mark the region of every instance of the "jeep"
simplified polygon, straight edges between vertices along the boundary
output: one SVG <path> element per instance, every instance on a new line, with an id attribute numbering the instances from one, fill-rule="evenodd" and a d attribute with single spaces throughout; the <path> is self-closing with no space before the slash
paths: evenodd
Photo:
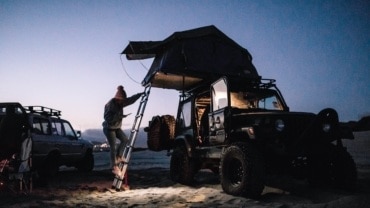
<path id="1" fill-rule="evenodd" d="M 222 77 L 209 87 L 200 87 L 186 93 L 180 100 L 176 122 L 175 139 L 172 145 L 173 150 L 170 165 L 170 175 L 173 180 L 185 184 L 191 184 L 196 173 L 201 169 L 209 169 L 220 175 L 220 179 L 223 190 L 229 194 L 255 197 L 261 194 L 266 183 L 266 175 L 270 173 L 277 174 L 289 174 L 297 178 L 306 178 L 311 183 L 317 184 L 328 183 L 344 188 L 353 188 L 357 179 L 356 166 L 351 156 L 341 142 L 341 138 L 353 139 L 353 135 L 344 130 L 339 124 L 338 115 L 334 109 L 325 109 L 317 114 L 301 112 L 290 112 L 274 80 L 264 80 L 246 81 Z"/>
<path id="2" fill-rule="evenodd" d="M 243 80 L 239 78 L 223 77 L 210 85 L 200 86 L 181 94 L 176 121 L 170 122 L 167 115 L 162 117 L 162 125 L 158 126 L 158 116 L 152 118 L 148 130 L 148 146 L 151 150 L 158 151 L 166 149 L 173 149 L 170 164 L 170 174 L 173 181 L 188 185 L 192 184 L 196 173 L 201 169 L 209 169 L 220 175 L 220 180 L 223 189 L 227 194 L 256 197 L 261 194 L 266 184 L 267 174 L 287 174 L 299 179 L 307 179 L 312 184 L 329 184 L 348 189 L 354 188 L 357 178 L 356 166 L 351 156 L 341 142 L 342 138 L 353 139 L 353 133 L 340 126 L 337 112 L 333 109 L 327 108 L 317 114 L 302 112 L 291 112 L 273 79 Z M 169 133 L 171 128 L 175 130 L 173 134 Z M 166 134 L 158 133 L 158 129 Z"/>
<path id="3" fill-rule="evenodd" d="M 196 173 L 201 169 L 209 169 L 219 174 L 222 188 L 227 194 L 255 197 L 259 196 L 268 182 L 267 175 L 286 174 L 302 179 L 306 179 L 313 185 L 330 184 L 349 189 L 354 188 L 357 180 L 356 164 L 342 143 L 342 139 L 353 139 L 352 131 L 340 125 L 337 112 L 331 108 L 324 109 L 318 113 L 291 112 L 273 79 L 262 79 L 252 62 L 252 57 L 248 50 L 242 47 L 212 25 L 174 33 L 162 41 L 131 41 L 122 52 L 130 60 L 139 60 L 149 58 L 155 58 L 147 74 L 142 82 L 143 86 L 178 90 L 181 94 L 176 118 L 170 115 L 156 116 L 149 122 L 148 133 L 148 148 L 155 151 L 172 150 L 170 165 L 170 176 L 176 183 L 191 184 Z"/>
<path id="4" fill-rule="evenodd" d="M 90 171 L 94 168 L 93 146 L 91 142 L 81 139 L 81 135 L 80 130 L 76 132 L 68 121 L 60 118 L 61 111 L 46 107 L 40 106 L 23 106 L 18 103 L 0 103 L 0 130 L 1 152 L 1 158 L 9 158 L 20 152 L 22 142 L 26 137 L 30 137 L 32 141 L 32 150 L 31 154 L 32 162 L 32 169 L 39 171 L 39 173 L 47 175 L 54 175 L 58 171 L 59 167 L 63 165 L 76 167 L 79 171 Z"/>

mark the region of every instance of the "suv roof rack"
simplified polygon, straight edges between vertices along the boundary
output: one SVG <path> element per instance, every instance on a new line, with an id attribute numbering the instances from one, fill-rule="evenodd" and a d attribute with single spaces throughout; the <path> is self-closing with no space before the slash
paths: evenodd
<path id="1" fill-rule="evenodd" d="M 61 115 L 61 111 L 59 110 L 54 109 L 42 106 L 24 106 L 25 110 L 30 113 L 36 113 L 41 115 L 50 116 L 55 116 L 59 118 Z"/>

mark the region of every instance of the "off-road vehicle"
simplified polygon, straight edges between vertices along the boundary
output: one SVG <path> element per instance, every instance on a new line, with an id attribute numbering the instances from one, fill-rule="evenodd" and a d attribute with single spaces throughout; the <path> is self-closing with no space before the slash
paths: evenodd
<path id="1" fill-rule="evenodd" d="M 27 106 L 25 107 L 18 103 L 0 103 L 0 131 L 1 153 L 1 159 L 10 158 L 20 152 L 22 147 L 22 142 L 27 138 L 31 138 L 32 143 L 31 147 L 32 169 L 37 170 L 41 173 L 50 175 L 55 174 L 61 165 L 73 166 L 82 171 L 90 171 L 94 168 L 93 146 L 91 142 L 84 140 L 80 138 L 81 134 L 79 131 L 76 132 L 68 121 L 60 118 L 61 111 L 46 107 L 40 106 Z"/>
<path id="2" fill-rule="evenodd" d="M 185 184 L 191 184 L 196 173 L 201 169 L 209 169 L 219 174 L 223 190 L 230 194 L 256 197 L 261 194 L 266 184 L 266 176 L 270 174 L 286 174 L 307 180 L 313 184 L 331 184 L 345 188 L 354 188 L 357 176 L 355 162 L 342 144 L 341 139 L 353 139 L 353 133 L 340 125 L 337 112 L 329 107 L 317 113 L 291 112 L 273 79 L 261 79 L 252 63 L 252 57 L 247 50 L 239 45 L 213 26 L 206 27 L 175 33 L 162 41 L 153 41 L 131 42 L 122 53 L 130 60 L 154 58 L 152 66 L 141 84 L 148 86 L 177 90 L 181 93 L 177 116 L 156 116 L 149 122 L 148 133 L 148 146 L 151 150 L 158 151 L 167 149 L 172 150 L 170 165 L 170 175 L 173 180 Z"/>
<path id="3" fill-rule="evenodd" d="M 350 139 L 351 135 L 343 131 L 339 125 L 337 112 L 332 109 L 325 109 L 317 114 L 290 111 L 273 80 L 263 80 L 254 82 L 231 79 L 224 77 L 207 87 L 200 87 L 186 93 L 180 102 L 176 122 L 175 138 L 172 145 L 173 151 L 170 166 L 170 172 L 173 180 L 184 184 L 191 184 L 196 173 L 201 169 L 210 169 L 219 174 L 222 187 L 225 192 L 234 195 L 241 195 L 256 196 L 260 195 L 266 183 L 266 174 L 289 174 L 297 178 L 307 178 L 309 182 L 317 184 L 328 183 L 344 188 L 353 188 L 356 182 L 356 167 L 352 158 L 343 146 L 340 140 L 347 134 Z"/>

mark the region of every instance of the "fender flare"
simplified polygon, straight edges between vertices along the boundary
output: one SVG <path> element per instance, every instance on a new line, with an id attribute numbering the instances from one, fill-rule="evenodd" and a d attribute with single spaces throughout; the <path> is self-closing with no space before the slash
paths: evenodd
<path id="1" fill-rule="evenodd" d="M 322 129 L 324 124 L 328 124 L 330 126 L 330 130 L 327 132 L 326 133 L 330 135 L 330 140 L 333 141 L 341 138 L 340 134 L 339 123 L 339 118 L 338 114 L 336 110 L 332 108 L 326 108 L 322 110 L 317 114 L 317 123 L 321 129 L 319 130 L 323 131 L 323 129 Z"/>
<path id="2" fill-rule="evenodd" d="M 192 141 L 192 139 L 190 135 L 183 135 L 179 136 L 175 138 L 173 148 L 174 148 L 181 145 L 185 146 L 185 147 L 187 151 L 188 156 L 191 157 L 193 156 L 193 152 L 194 146 L 191 141 Z"/>

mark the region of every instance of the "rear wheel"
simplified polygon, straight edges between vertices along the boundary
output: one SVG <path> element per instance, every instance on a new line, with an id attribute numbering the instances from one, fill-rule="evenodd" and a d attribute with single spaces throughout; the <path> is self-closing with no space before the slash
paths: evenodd
<path id="1" fill-rule="evenodd" d="M 53 176 L 57 175 L 58 171 L 59 171 L 60 161 L 60 155 L 57 153 L 52 153 L 50 154 L 49 154 L 42 166 L 39 170 L 40 174 L 43 176 L 50 177 L 48 176 Z"/>
<path id="2" fill-rule="evenodd" d="M 172 154 L 170 162 L 170 175 L 172 180 L 179 183 L 187 185 L 190 185 L 193 181 L 195 173 L 195 165 L 191 158 L 187 154 L 185 146 L 181 145 L 176 147 L 175 147 Z"/>
<path id="3" fill-rule="evenodd" d="M 221 184 L 224 191 L 229 194 L 234 195 L 247 196 L 252 197 L 256 197 L 260 196 L 264 188 L 265 182 L 265 172 L 264 167 L 263 160 L 260 153 L 254 148 L 250 144 L 244 143 L 238 143 L 232 145 L 225 150 L 221 155 L 220 174 Z"/>

